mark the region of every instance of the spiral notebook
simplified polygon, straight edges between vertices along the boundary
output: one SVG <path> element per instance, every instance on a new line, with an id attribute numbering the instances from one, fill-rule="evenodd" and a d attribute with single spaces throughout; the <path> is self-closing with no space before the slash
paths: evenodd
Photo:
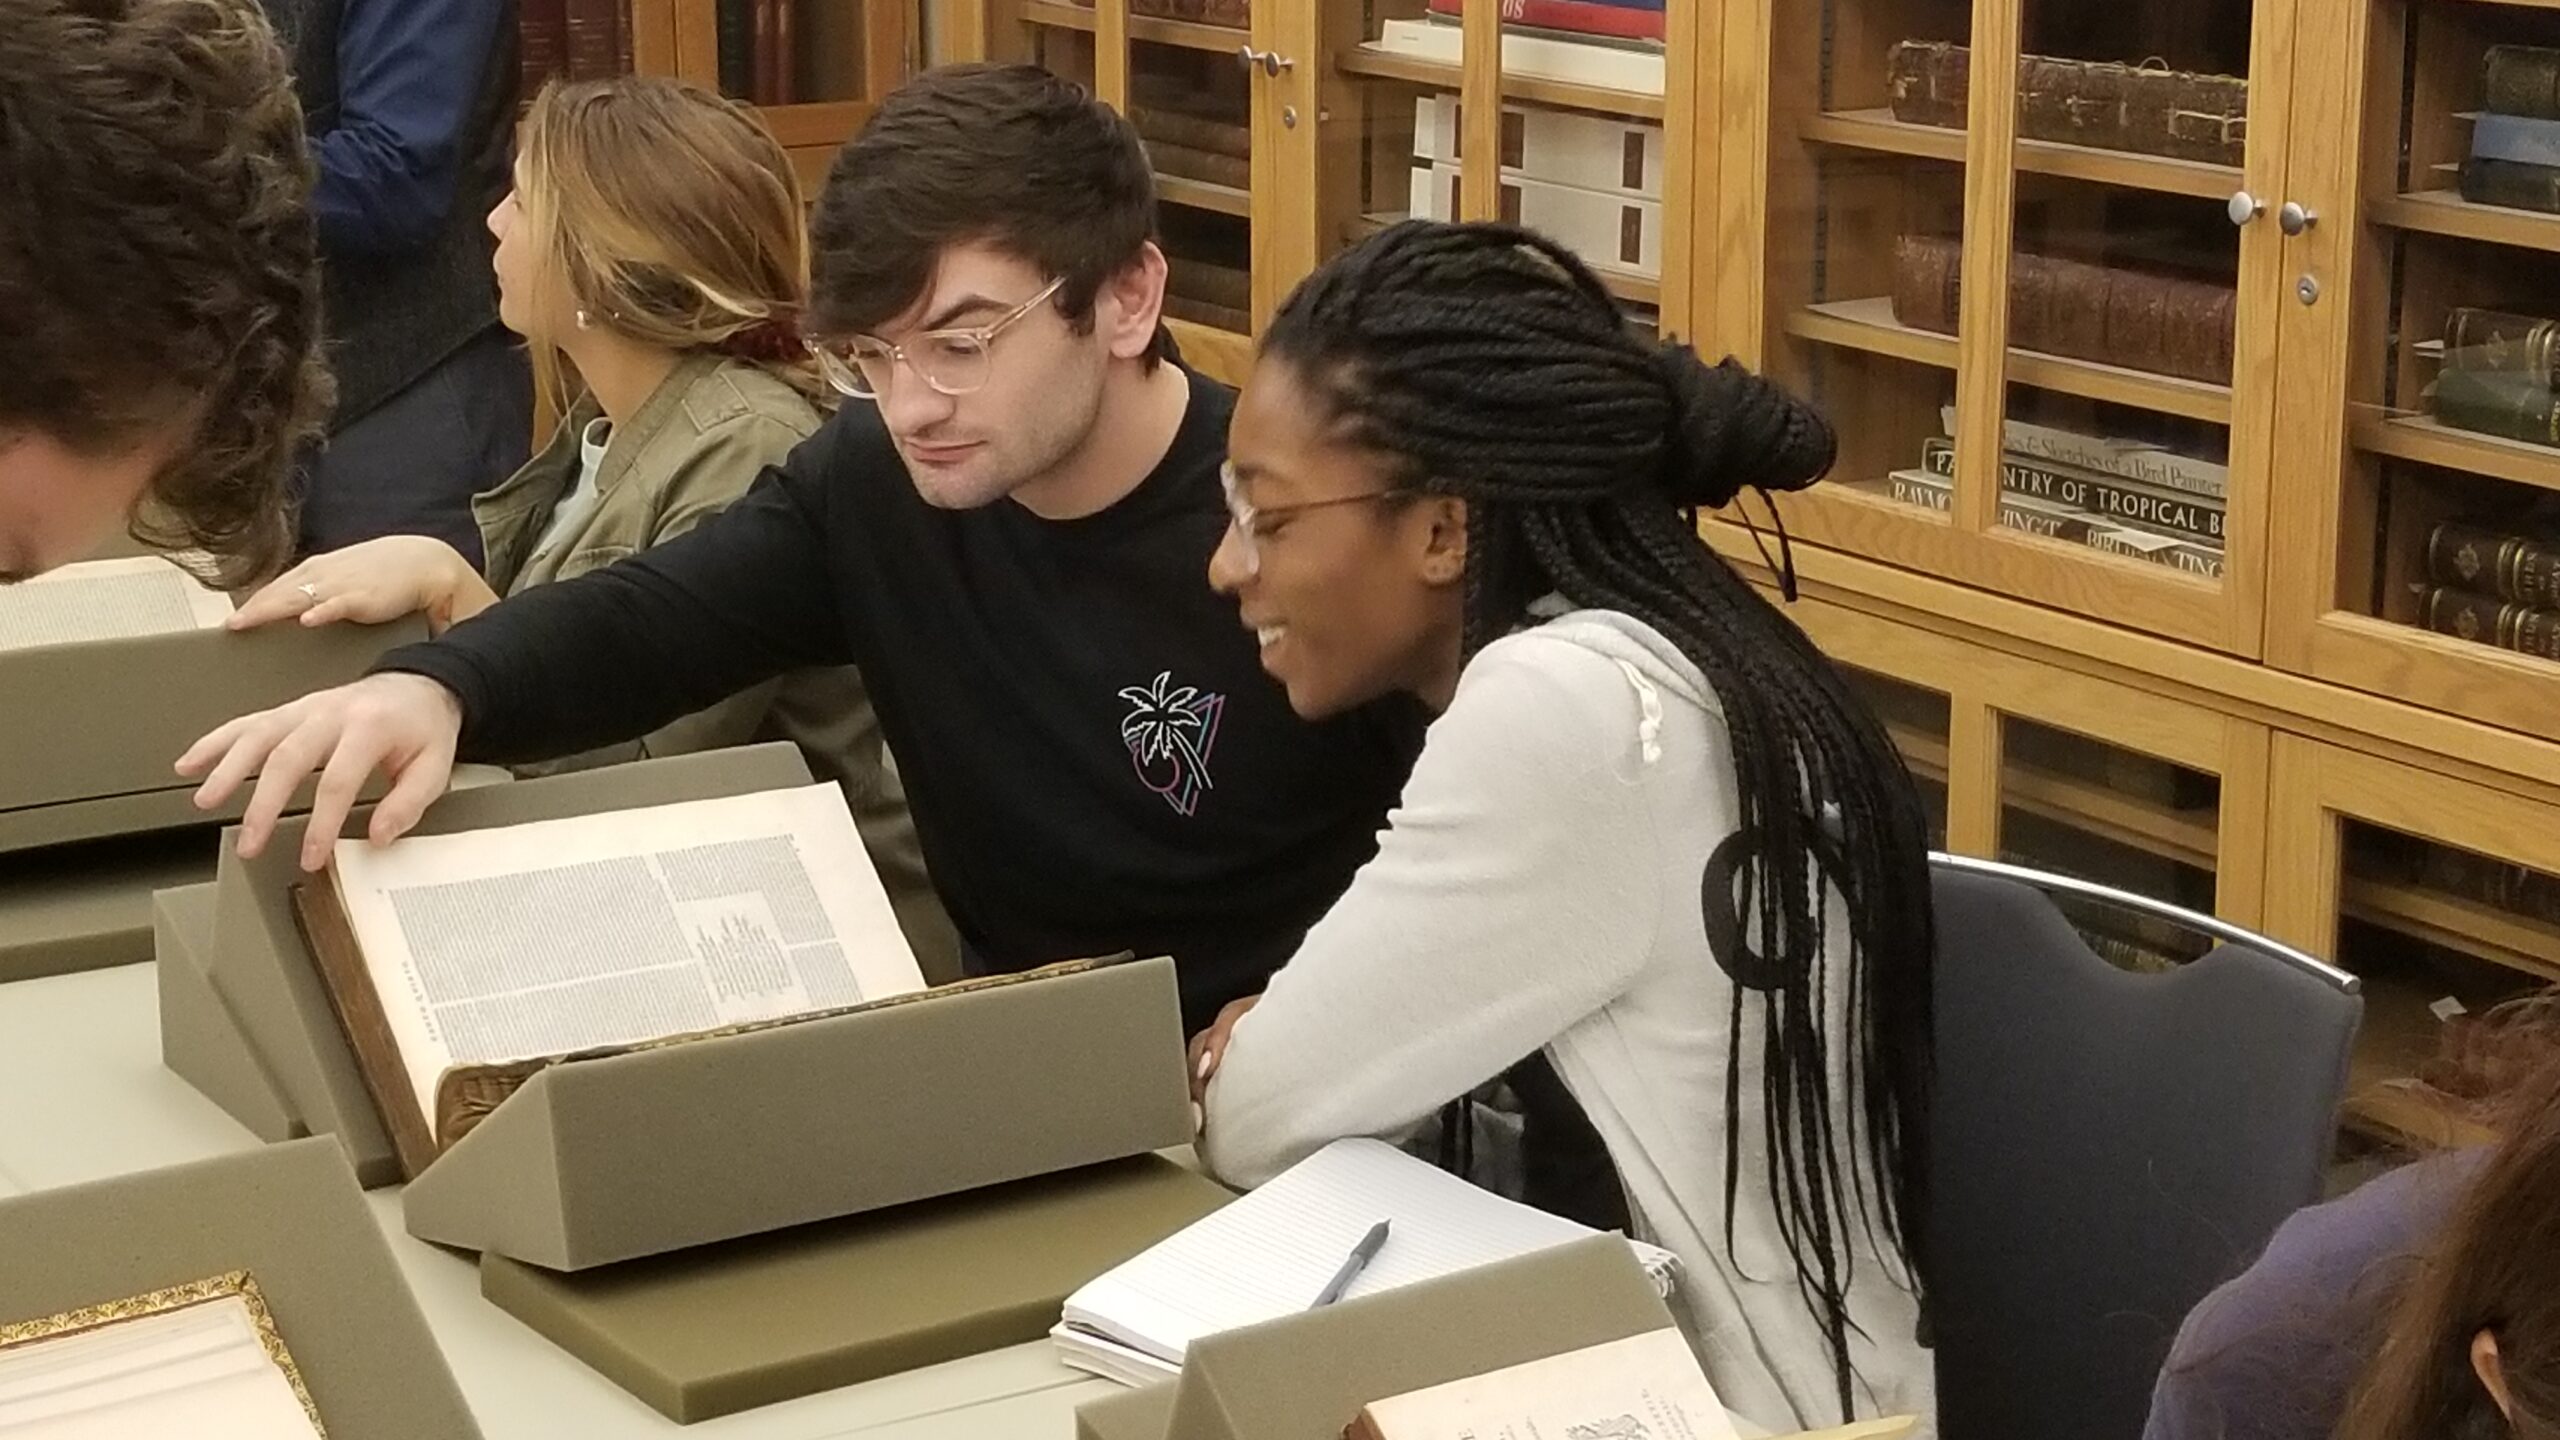
<path id="1" fill-rule="evenodd" d="M 1145 1384 L 1177 1375 L 1191 1340 L 1306 1310 L 1373 1224 L 1389 1221 L 1388 1240 L 1341 1298 L 1346 1301 L 1566 1244 L 1595 1233 L 1587 1227 L 1494 1195 L 1384 1142 L 1356 1139 L 1336 1142 L 1269 1183 L 1083 1287 L 1069 1298 L 1052 1337 L 1063 1363 L 1128 1385 Z M 1658 1290 L 1668 1298 L 1680 1263 L 1667 1249 L 1628 1241 Z"/>

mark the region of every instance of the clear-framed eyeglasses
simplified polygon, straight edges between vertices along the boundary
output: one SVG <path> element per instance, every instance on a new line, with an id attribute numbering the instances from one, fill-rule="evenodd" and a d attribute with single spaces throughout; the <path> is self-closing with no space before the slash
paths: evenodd
<path id="1" fill-rule="evenodd" d="M 1221 462 L 1219 476 L 1239 554 L 1248 575 L 1258 573 L 1262 547 L 1276 526 L 1298 515 L 1312 511 L 1391 498 L 1399 492 L 1384 490 L 1271 507 L 1256 507 L 1245 498 L 1242 483 L 1232 463 Z"/>
<path id="2" fill-rule="evenodd" d="M 936 392 L 950 396 L 963 396 L 983 388 L 990 376 L 992 344 L 999 335 L 1057 293 L 1064 281 L 1060 276 L 1028 300 L 986 325 L 921 332 L 898 344 L 866 334 L 843 340 L 810 340 L 807 345 L 827 383 L 844 395 L 874 400 L 890 386 L 897 366 L 902 362 Z"/>

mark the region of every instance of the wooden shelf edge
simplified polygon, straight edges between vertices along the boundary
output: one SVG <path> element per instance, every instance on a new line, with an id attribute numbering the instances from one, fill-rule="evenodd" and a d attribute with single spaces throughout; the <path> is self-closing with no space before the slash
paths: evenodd
<path id="1" fill-rule="evenodd" d="M 2144 373 L 2102 363 L 2015 349 L 2007 356 L 2009 382 L 2228 426 L 2233 411 L 2230 387 Z M 1893 317 L 1890 300 L 1882 297 L 1812 304 L 1787 317 L 1787 331 L 1800 338 L 1952 370 L 1957 364 L 1957 337 L 1903 325 Z"/>
<path id="2" fill-rule="evenodd" d="M 1249 43 L 1249 31 L 1235 28 L 1131 13 L 1127 22 L 1131 41 L 1231 55 Z M 1022 0 L 1018 14 L 1025 23 L 1048 28 L 1094 32 L 1099 24 L 1092 8 L 1051 0 Z"/>
<path id="3" fill-rule="evenodd" d="M 1246 219 L 1251 218 L 1251 197 L 1248 191 L 1214 183 L 1159 173 L 1156 178 L 1158 196 L 1161 201 Z"/>
<path id="4" fill-rule="evenodd" d="M 2393 458 L 2496 478 L 2548 490 L 2560 491 L 2560 450 L 2446 426 L 2427 415 L 2388 416 L 2365 410 L 2355 416 L 2351 428 L 2353 443 L 2360 449 Z"/>
<path id="5" fill-rule="evenodd" d="M 2243 186 L 2240 168 L 2022 138 L 2017 142 L 2013 160 L 2016 170 L 2122 188 L 2220 201 Z M 1965 131 L 1899 121 L 1884 109 L 1820 113 L 1806 122 L 1801 135 L 1808 141 L 1837 147 L 1962 163 L 1966 152 Z"/>
<path id="6" fill-rule="evenodd" d="M 2457 191 L 2440 189 L 2414 192 L 2377 199 L 2369 205 L 2369 215 L 2377 223 L 2397 229 L 2560 254 L 2560 216 L 2465 201 Z"/>
<path id="7" fill-rule="evenodd" d="M 1500 90 L 1504 99 L 1583 110 L 1605 115 L 1661 122 L 1665 114 L 1665 100 L 1660 96 L 1507 72 L 1500 75 Z M 1413 56 L 1390 54 L 1364 48 L 1350 48 L 1336 57 L 1336 68 L 1344 73 L 1365 78 L 1396 81 L 1455 92 L 1460 89 L 1460 70 L 1458 66 Z"/>

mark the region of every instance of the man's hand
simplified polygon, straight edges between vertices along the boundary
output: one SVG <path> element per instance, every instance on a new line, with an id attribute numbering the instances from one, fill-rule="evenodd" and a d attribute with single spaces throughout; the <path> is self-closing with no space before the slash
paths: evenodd
<path id="1" fill-rule="evenodd" d="M 458 699 L 441 685 L 419 676 L 387 672 L 232 721 L 198 740 L 176 764 L 179 775 L 203 780 L 193 799 L 200 810 L 221 807 L 252 774 L 259 778 L 243 817 L 239 851 L 245 858 L 261 854 L 287 804 L 306 777 L 319 772 L 308 828 L 299 859 L 304 871 L 322 870 L 364 784 L 378 770 L 391 780 L 391 788 L 375 808 L 367 833 L 375 844 L 386 844 L 415 826 L 425 809 L 448 788 L 462 719 Z"/>
<path id="2" fill-rule="evenodd" d="M 1195 1103 L 1204 1104 L 1208 1087 L 1216 1072 L 1237 1022 L 1259 1002 L 1260 995 L 1238 999 L 1224 1007 L 1210 1026 L 1192 1039 L 1189 1050 L 1192 1097 Z"/>

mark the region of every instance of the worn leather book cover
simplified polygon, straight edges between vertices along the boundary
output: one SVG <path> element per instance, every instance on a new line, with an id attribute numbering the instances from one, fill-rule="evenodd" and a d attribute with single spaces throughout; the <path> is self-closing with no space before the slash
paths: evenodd
<path id="1" fill-rule="evenodd" d="M 2466 589 L 2525 606 L 2560 610 L 2560 543 L 2505 532 L 2483 525 L 2454 521 L 2440 524 L 2430 533 L 2426 550 L 2429 577 L 2438 584 Z"/>
<path id="2" fill-rule="evenodd" d="M 1159 106 L 1134 104 L 1130 119 L 1142 138 L 1150 142 L 1162 142 L 1241 160 L 1250 159 L 1250 127 L 1246 124 Z"/>
<path id="3" fill-rule="evenodd" d="M 2154 272 L 2021 252 L 2011 258 L 2010 346 L 2212 383 L 2229 383 L 2237 301 L 2232 287 Z M 1951 237 L 1897 236 L 1891 296 L 1897 321 L 1913 328 L 1953 334 L 1959 307 L 1961 243 Z"/>
<path id="4" fill-rule="evenodd" d="M 2438 376 L 2432 401 L 2435 418 L 2448 427 L 2546 446 L 2560 446 L 2560 407 L 2551 384 L 2527 374 L 2466 369 L 2448 364 Z"/>
<path id="5" fill-rule="evenodd" d="M 2515 312 L 2477 307 L 2457 307 L 2448 314 L 2445 331 L 2445 366 L 2476 374 L 2518 375 L 2538 382 L 2546 388 L 2560 386 L 2560 320 Z"/>
<path id="6" fill-rule="evenodd" d="M 2560 660 L 2560 611 L 2513 605 L 2493 597 L 2440 586 L 2427 592 L 2423 606 L 2426 627 L 2440 633 L 2550 660 Z"/>
<path id="7" fill-rule="evenodd" d="M 2463 198 L 2473 204 L 2490 205 L 2560 215 L 2560 167 L 2529 164 L 2474 156 L 2465 158 L 2460 168 L 2458 187 Z"/>
<path id="8" fill-rule="evenodd" d="M 1154 169 L 1161 175 L 1240 189 L 1249 189 L 1251 182 L 1250 162 L 1246 159 L 1143 136 L 1142 141 Z"/>
<path id="9" fill-rule="evenodd" d="M 2248 90 L 2245 78 L 2170 70 L 2154 59 L 2137 64 L 2025 55 L 2018 62 L 2019 134 L 2027 139 L 2237 166 L 2245 159 Z M 1969 48 L 1948 42 L 1907 40 L 1894 45 L 1888 55 L 1888 95 L 1893 115 L 1905 122 L 1960 129 L 1967 124 Z"/>
<path id="10" fill-rule="evenodd" d="M 2491 113 L 2540 118 L 2560 118 L 2560 48 L 2497 44 L 2488 49 L 2483 60 L 2483 109 Z"/>

